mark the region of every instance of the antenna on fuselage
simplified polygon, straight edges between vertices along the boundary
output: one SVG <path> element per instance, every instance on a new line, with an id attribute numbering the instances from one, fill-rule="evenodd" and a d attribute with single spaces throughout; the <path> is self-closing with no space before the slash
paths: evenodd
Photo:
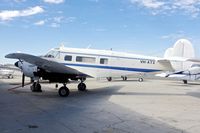
<path id="1" fill-rule="evenodd" d="M 92 45 L 90 43 L 86 48 L 86 49 L 90 49 Z"/>
<path id="2" fill-rule="evenodd" d="M 60 49 L 64 49 L 65 48 L 64 43 L 61 43 L 60 47 L 58 48 Z"/>

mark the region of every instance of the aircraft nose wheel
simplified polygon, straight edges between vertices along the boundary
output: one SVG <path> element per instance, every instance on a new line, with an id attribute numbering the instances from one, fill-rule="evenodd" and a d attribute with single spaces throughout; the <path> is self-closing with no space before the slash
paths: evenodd
<path id="1" fill-rule="evenodd" d="M 86 87 L 85 83 L 79 83 L 78 88 L 79 91 L 86 91 Z"/>
<path id="2" fill-rule="evenodd" d="M 70 93 L 68 88 L 64 86 L 60 88 L 58 92 L 61 97 L 67 97 L 69 94 Z"/>

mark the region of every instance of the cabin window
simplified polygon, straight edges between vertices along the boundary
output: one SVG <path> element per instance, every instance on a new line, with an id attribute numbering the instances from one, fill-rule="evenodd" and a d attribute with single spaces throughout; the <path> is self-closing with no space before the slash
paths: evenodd
<path id="1" fill-rule="evenodd" d="M 77 56 L 76 59 L 77 62 L 82 62 L 91 63 L 95 63 L 95 60 L 97 60 L 93 57 L 89 57 Z"/>
<path id="2" fill-rule="evenodd" d="M 64 59 L 66 60 L 64 61 L 72 61 L 72 56 L 70 55 L 66 55 Z"/>
<path id="3" fill-rule="evenodd" d="M 100 64 L 108 64 L 108 59 L 106 58 L 101 58 L 100 60 Z"/>

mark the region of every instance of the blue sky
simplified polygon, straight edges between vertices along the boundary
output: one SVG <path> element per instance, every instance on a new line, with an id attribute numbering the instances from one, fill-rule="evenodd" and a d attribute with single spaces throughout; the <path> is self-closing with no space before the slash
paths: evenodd
<path id="1" fill-rule="evenodd" d="M 0 5 L 0 44 L 1 48 L 0 55 L 0 64 L 9 63 L 14 62 L 3 58 L 8 53 L 19 51 L 36 55 L 45 54 L 50 48 L 59 47 L 61 43 L 69 47 L 74 47 L 85 48 L 89 46 L 96 49 L 111 49 L 118 51 L 123 51 L 148 55 L 162 56 L 165 49 L 172 46 L 178 39 L 183 38 L 189 39 L 193 44 L 197 53 L 197 57 L 200 57 L 200 0 L 168 0 L 167 2 L 163 0 L 33 0 L 1 0 Z"/>

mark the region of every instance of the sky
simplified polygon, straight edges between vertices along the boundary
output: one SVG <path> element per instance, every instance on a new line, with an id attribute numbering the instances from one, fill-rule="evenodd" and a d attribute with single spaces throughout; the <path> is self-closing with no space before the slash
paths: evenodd
<path id="1" fill-rule="evenodd" d="M 139 54 L 155 56 L 163 56 L 165 49 L 170 47 L 179 39 L 184 38 L 191 41 L 195 48 L 196 56 L 200 58 L 200 0 L 0 0 L 0 64 L 11 63 L 16 60 L 5 59 L 4 57 L 6 54 L 18 51 L 35 55 L 44 55 L 50 48 L 58 47 L 62 44 L 67 47 L 87 48 L 88 47 L 96 49 L 112 49 L 115 51 L 129 52 Z"/>

